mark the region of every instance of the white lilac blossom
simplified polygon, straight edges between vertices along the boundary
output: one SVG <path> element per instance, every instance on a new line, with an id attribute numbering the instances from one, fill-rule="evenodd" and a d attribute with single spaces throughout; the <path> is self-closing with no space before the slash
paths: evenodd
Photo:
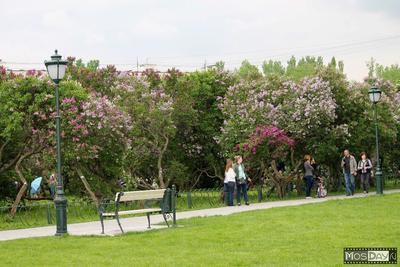
<path id="1" fill-rule="evenodd" d="M 259 82 L 255 82 L 241 81 L 229 88 L 224 98 L 219 100 L 219 107 L 223 114 L 225 119 L 221 134 L 217 139 L 227 147 L 241 142 L 260 125 L 271 125 L 279 127 L 295 140 L 304 138 L 310 135 L 315 131 L 324 127 L 330 127 L 336 117 L 336 110 L 337 106 L 329 83 L 317 76 L 303 79 L 300 83 L 296 83 L 293 81 L 286 81 L 277 86 L 272 84 L 267 81 Z"/>

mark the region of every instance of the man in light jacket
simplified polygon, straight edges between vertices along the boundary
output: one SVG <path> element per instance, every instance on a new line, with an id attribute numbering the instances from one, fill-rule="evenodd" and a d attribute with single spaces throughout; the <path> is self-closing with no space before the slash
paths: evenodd
<path id="1" fill-rule="evenodd" d="M 349 196 L 354 195 L 355 187 L 355 177 L 357 174 L 357 163 L 355 158 L 348 152 L 350 151 L 346 149 L 344 152 L 344 157 L 343 157 L 341 162 L 341 166 L 343 169 L 343 171 L 345 179 L 346 191 L 346 195 Z"/>

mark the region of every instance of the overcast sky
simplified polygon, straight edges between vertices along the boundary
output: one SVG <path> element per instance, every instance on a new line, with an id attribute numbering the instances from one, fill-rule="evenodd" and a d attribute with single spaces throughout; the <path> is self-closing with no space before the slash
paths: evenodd
<path id="1" fill-rule="evenodd" d="M 225 61 L 228 68 L 238 67 L 243 59 L 247 59 L 252 63 L 260 66 L 263 60 L 270 59 L 286 61 L 292 55 L 298 57 L 306 55 L 323 56 L 327 59 L 333 56 L 345 62 L 345 71 L 350 79 L 361 80 L 367 73 L 365 63 L 373 56 L 379 64 L 400 64 L 400 0 L 283 0 L 277 1 L 235 0 L 209 0 L 187 1 L 168 0 L 162 1 L 143 0 L 139 1 L 130 0 L 97 0 L 93 1 L 77 0 L 59 1 L 55 0 L 27 1 L 0 0 L 0 58 L 3 62 L 26 63 L 36 63 L 27 65 L 7 63 L 7 67 L 15 69 L 22 68 L 44 68 L 41 63 L 50 56 L 56 47 L 63 56 L 74 56 L 83 60 L 96 59 L 105 64 L 114 64 L 120 69 L 136 68 L 136 62 L 156 64 L 160 70 L 173 65 L 183 70 L 200 69 L 204 63 L 211 64 L 219 60 Z"/>

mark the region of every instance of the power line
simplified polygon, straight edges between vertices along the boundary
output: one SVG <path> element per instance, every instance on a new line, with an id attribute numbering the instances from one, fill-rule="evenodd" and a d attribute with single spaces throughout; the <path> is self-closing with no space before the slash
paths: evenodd
<path id="1" fill-rule="evenodd" d="M 360 48 L 365 48 L 365 46 L 377 45 L 382 42 L 386 42 L 392 40 L 400 39 L 400 34 L 391 36 L 367 40 L 361 41 L 349 42 L 336 45 L 328 45 L 308 46 L 300 48 L 300 52 L 302 48 L 309 51 L 305 53 L 313 55 L 331 51 L 333 53 L 340 53 L 354 49 L 359 49 L 355 52 L 360 53 Z M 203 60 L 195 63 L 179 63 L 177 64 L 164 62 L 160 61 L 151 65 L 155 66 L 164 67 L 189 68 L 203 68 L 204 58 L 203 56 Z M 299 51 L 297 47 L 292 49 L 287 49 L 286 52 L 282 53 L 266 55 L 262 56 L 263 60 L 277 58 L 285 56 L 292 55 Z M 102 63 L 99 65 L 103 66 L 107 65 L 124 66 L 128 67 L 130 66 L 135 67 L 138 71 L 140 65 L 137 57 L 135 62 L 131 62 L 117 63 L 119 62 L 111 63 Z M 7 61 L 1 61 L 0 64 L 9 65 L 43 65 L 43 62 L 29 62 Z M 230 64 L 241 63 L 243 60 L 243 58 L 235 60 L 223 60 L 225 63 Z M 240 55 L 247 54 L 247 52 L 240 53 L 228 53 L 222 54 L 219 56 L 228 55 Z M 276 49 L 274 50 L 267 50 L 270 51 L 284 51 L 284 49 Z M 256 61 L 260 61 L 260 56 L 257 56 Z M 173 57 L 158 57 L 161 58 L 175 58 Z M 321 48 L 316 50 L 313 50 L 310 49 Z M 265 50 L 257 50 L 260 51 L 267 51 Z M 185 56 L 180 57 L 185 59 Z M 145 59 L 148 61 L 149 57 Z M 249 53 L 256 52 L 254 51 Z"/>

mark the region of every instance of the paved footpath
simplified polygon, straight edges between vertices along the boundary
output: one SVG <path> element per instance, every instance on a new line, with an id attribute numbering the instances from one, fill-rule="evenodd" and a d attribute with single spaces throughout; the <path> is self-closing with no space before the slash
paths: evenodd
<path id="1" fill-rule="evenodd" d="M 248 206 L 241 206 L 225 207 L 188 211 L 177 212 L 177 220 L 189 218 L 222 215 L 228 215 L 248 211 L 274 208 L 279 207 L 296 206 L 315 203 L 319 203 L 331 200 L 357 198 L 375 195 L 375 193 L 371 193 L 367 195 L 360 193 L 351 197 L 347 197 L 343 195 L 333 196 L 329 196 L 325 198 L 301 199 L 291 200 L 275 201 L 251 204 Z M 54 236 L 56 230 L 54 226 L 48 226 L 25 229 L 0 231 L 0 241 L 17 239 L 35 237 Z M 93 221 L 91 222 L 68 224 L 68 233 L 71 235 L 101 235 L 101 226 L 99 221 Z M 147 220 L 146 216 L 125 218 L 120 220 L 125 232 L 132 232 L 147 231 Z M 105 235 L 113 236 L 121 233 L 116 221 L 116 220 L 105 220 Z M 152 224 L 159 224 L 163 222 L 163 219 L 161 215 L 152 215 L 151 220 Z M 386 190 L 384 194 L 400 193 L 400 189 L 395 189 L 393 190 Z M 166 225 L 152 225 L 152 229 L 166 228 Z"/>

